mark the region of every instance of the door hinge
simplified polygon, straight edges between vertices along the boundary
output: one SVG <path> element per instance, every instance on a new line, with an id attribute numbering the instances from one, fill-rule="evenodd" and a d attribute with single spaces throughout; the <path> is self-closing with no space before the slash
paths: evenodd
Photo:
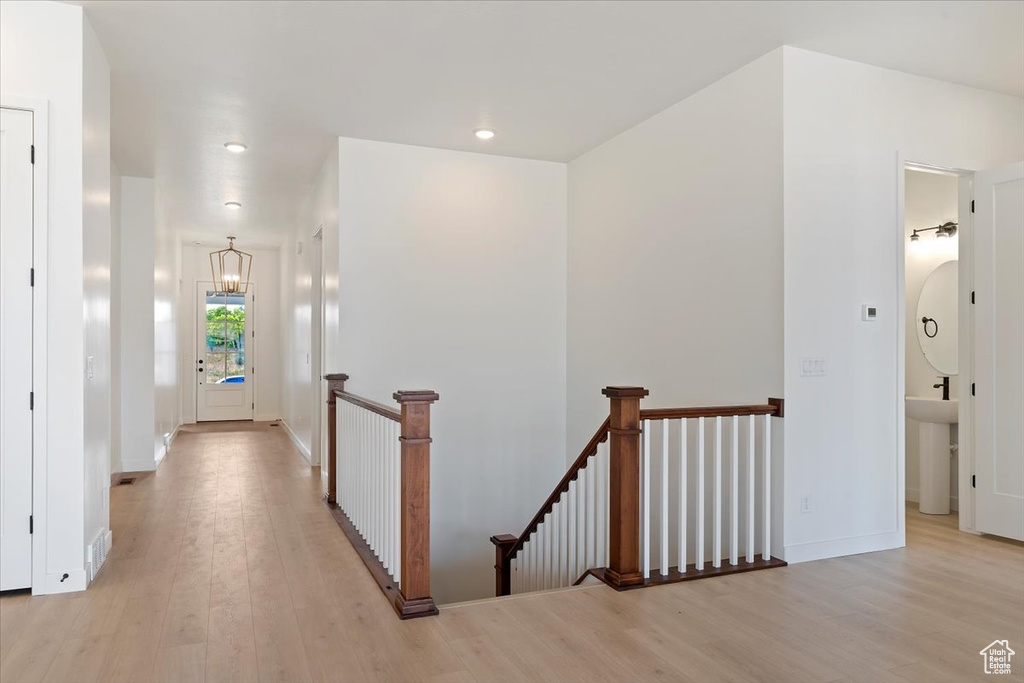
<path id="1" fill-rule="evenodd" d="M 974 396 L 975 396 L 975 383 L 972 383 L 971 386 L 971 395 Z"/>
<path id="2" fill-rule="evenodd" d="M 34 392 L 30 392 L 30 410 L 34 410 Z"/>
<path id="3" fill-rule="evenodd" d="M 975 292 L 973 289 L 971 292 L 970 298 L 970 302 L 971 304 L 975 304 Z"/>
<path id="4" fill-rule="evenodd" d="M 34 519 L 33 515 L 30 515 L 29 522 L 29 533 L 32 534 L 34 533 Z"/>
<path id="5" fill-rule="evenodd" d="M 34 287 L 35 282 L 34 271 L 34 267 L 30 267 L 30 287 Z"/>
<path id="6" fill-rule="evenodd" d="M 976 488 L 976 475 L 972 475 L 971 480 L 971 484 L 972 488 Z"/>
<path id="7" fill-rule="evenodd" d="M 251 333 L 251 337 L 254 338 L 255 336 L 255 331 L 252 331 Z"/>
<path id="8" fill-rule="evenodd" d="M 34 144 L 30 146 L 30 163 L 34 164 L 35 162 L 35 148 Z"/>
<path id="9" fill-rule="evenodd" d="M 254 411 L 255 406 L 254 401 L 251 405 L 251 406 Z"/>
<path id="10" fill-rule="evenodd" d="M 972 214 L 975 213 L 975 200 L 972 199 L 971 202 L 971 206 L 970 210 Z"/>

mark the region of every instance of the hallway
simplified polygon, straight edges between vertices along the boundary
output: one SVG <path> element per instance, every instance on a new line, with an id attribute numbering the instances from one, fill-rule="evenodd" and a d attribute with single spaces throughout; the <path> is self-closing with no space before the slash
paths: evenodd
<path id="1" fill-rule="evenodd" d="M 443 608 L 440 617 L 400 622 L 321 502 L 316 470 L 310 470 L 283 430 L 264 423 L 184 427 L 158 472 L 112 490 L 113 551 L 88 592 L 33 598 L 23 594 L 0 598 L 0 677 L 6 683 L 29 681 L 328 681 L 657 680 L 958 681 L 983 677 L 979 650 L 996 638 L 1024 643 L 1024 546 L 957 533 L 954 518 L 926 518 L 908 509 L 908 548 L 620 594 L 601 586 Z"/>

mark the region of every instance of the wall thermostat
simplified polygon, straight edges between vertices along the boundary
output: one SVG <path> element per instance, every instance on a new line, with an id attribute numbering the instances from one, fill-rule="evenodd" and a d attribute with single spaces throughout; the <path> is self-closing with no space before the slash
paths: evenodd
<path id="1" fill-rule="evenodd" d="M 862 307 L 862 320 L 867 321 L 874 321 L 877 316 L 877 309 L 874 305 L 864 304 Z"/>

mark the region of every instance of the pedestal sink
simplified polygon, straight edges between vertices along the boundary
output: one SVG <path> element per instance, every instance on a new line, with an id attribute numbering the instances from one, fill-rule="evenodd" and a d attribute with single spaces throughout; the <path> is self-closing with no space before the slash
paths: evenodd
<path id="1" fill-rule="evenodd" d="M 931 397 L 909 397 L 905 399 L 906 417 L 919 421 L 919 464 L 920 470 L 919 493 L 920 497 L 919 508 L 923 514 L 949 514 L 950 486 L 950 425 L 958 423 L 958 402 L 954 400 L 943 400 Z"/>

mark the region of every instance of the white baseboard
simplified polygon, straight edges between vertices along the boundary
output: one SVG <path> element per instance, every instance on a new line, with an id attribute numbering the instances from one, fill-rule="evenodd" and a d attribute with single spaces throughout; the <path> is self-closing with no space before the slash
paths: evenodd
<path id="1" fill-rule="evenodd" d="M 916 503 L 920 501 L 919 488 L 906 488 L 906 501 Z M 951 511 L 958 511 L 958 496 L 952 495 L 950 497 L 950 507 Z"/>
<path id="2" fill-rule="evenodd" d="M 271 422 L 276 421 L 279 419 L 277 416 L 270 414 L 260 414 L 254 417 L 254 422 Z"/>
<path id="3" fill-rule="evenodd" d="M 785 546 L 785 561 L 792 564 L 830 558 L 905 547 L 905 533 L 898 531 L 859 536 L 789 545 Z"/>
<path id="4" fill-rule="evenodd" d="M 288 434 L 292 442 L 309 464 L 312 464 L 312 458 L 310 450 L 305 446 L 293 431 L 287 421 L 281 418 L 280 424 Z"/>
<path id="5" fill-rule="evenodd" d="M 141 472 L 156 471 L 157 463 L 153 460 L 138 459 L 132 460 L 122 461 L 122 473 L 127 472 Z"/>

